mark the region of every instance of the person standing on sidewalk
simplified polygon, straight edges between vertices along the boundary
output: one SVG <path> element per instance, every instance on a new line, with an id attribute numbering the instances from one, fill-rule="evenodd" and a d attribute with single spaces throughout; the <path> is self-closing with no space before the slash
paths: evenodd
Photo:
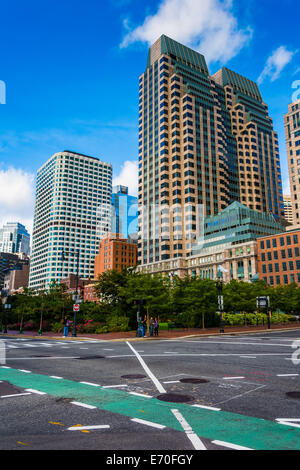
<path id="1" fill-rule="evenodd" d="M 153 338 L 154 332 L 154 320 L 152 316 L 150 319 L 150 336 L 152 336 Z"/>
<path id="2" fill-rule="evenodd" d="M 64 320 L 64 328 L 63 335 L 64 337 L 68 337 L 69 332 L 69 328 L 70 322 L 67 317 Z"/>
<path id="3" fill-rule="evenodd" d="M 154 336 L 158 336 L 158 332 L 159 328 L 158 318 L 156 316 L 154 323 Z"/>
<path id="4" fill-rule="evenodd" d="M 145 316 L 142 323 L 143 327 L 143 336 L 146 337 L 147 329 L 147 317 Z"/>

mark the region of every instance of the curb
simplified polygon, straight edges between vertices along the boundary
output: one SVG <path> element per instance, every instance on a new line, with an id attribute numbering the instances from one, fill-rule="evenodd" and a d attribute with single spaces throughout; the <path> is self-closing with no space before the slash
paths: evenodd
<path id="1" fill-rule="evenodd" d="M 278 332 L 291 331 L 295 331 L 300 330 L 300 325 L 297 327 L 260 330 L 255 330 L 237 331 L 221 333 L 210 333 L 187 335 L 175 337 L 174 338 L 170 337 L 143 337 L 139 338 L 135 337 L 124 338 L 108 339 L 102 339 L 86 337 L 67 337 L 67 338 L 56 336 L 32 336 L 26 335 L 26 337 L 19 335 L 13 335 L 0 333 L 0 338 L 2 337 L 30 339 L 41 340 L 47 340 L 70 341 L 82 341 L 109 342 L 124 342 L 128 341 L 132 342 L 147 341 L 165 341 L 185 339 L 192 338 L 196 338 L 216 336 L 233 336 L 249 334 L 263 334 L 267 333 L 270 334 Z"/>

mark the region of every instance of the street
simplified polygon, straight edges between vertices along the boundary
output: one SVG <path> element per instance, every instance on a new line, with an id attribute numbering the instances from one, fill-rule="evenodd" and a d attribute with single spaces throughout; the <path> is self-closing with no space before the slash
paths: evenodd
<path id="1" fill-rule="evenodd" d="M 245 449 L 266 450 L 300 449 L 300 413 L 299 409 L 300 391 L 300 366 L 294 365 L 292 343 L 300 337 L 299 330 L 279 332 L 184 338 L 169 340 L 107 341 L 76 339 L 33 339 L 1 335 L 0 339 L 5 343 L 6 363 L 0 366 L 0 449 L 84 449 L 107 450 L 172 450 L 177 451 Z"/>

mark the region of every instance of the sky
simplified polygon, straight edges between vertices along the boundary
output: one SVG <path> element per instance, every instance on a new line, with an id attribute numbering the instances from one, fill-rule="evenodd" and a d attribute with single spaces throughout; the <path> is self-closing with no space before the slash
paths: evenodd
<path id="1" fill-rule="evenodd" d="M 269 106 L 269 111 L 279 136 L 284 193 L 289 193 L 289 188 L 283 117 L 294 97 L 300 98 L 300 60 L 299 28 L 300 6 L 296 0 L 148 0 L 56 0 L 10 0 L 1 4 L 0 49 L 0 225 L 9 220 L 24 223 L 31 231 L 34 206 L 35 176 L 39 167 L 55 153 L 66 149 L 97 157 L 113 164 L 114 184 L 128 185 L 130 194 L 137 194 L 138 114 L 138 79 L 145 69 L 149 46 L 163 33 L 202 53 L 206 58 L 211 75 L 224 65 L 258 83 L 264 100 Z"/>

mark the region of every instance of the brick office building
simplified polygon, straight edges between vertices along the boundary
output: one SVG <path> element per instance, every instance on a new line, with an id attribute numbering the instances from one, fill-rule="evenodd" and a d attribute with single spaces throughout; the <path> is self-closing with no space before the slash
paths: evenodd
<path id="1" fill-rule="evenodd" d="M 289 284 L 295 282 L 300 286 L 300 229 L 289 231 L 285 233 L 264 237 L 257 240 L 258 246 L 258 266 L 259 278 L 264 280 L 269 285 Z"/>
<path id="2" fill-rule="evenodd" d="M 135 266 L 137 263 L 137 245 L 134 243 L 130 243 L 127 239 L 121 238 L 121 234 L 112 234 L 100 241 L 99 254 L 95 258 L 95 271 L 94 278 L 97 279 L 100 274 L 108 270 L 115 270 L 120 271 L 126 267 Z"/>

